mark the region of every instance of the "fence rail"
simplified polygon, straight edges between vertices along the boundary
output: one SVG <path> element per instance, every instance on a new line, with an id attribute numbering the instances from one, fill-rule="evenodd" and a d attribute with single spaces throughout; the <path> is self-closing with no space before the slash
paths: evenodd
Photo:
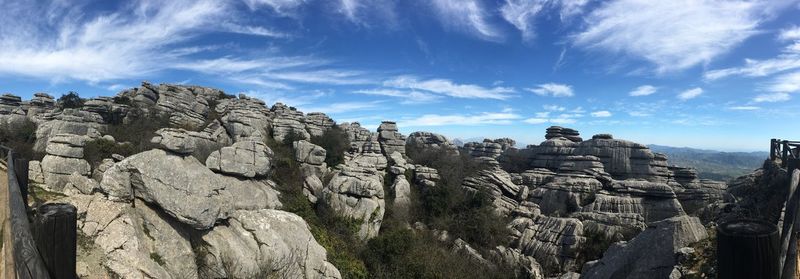
<path id="1" fill-rule="evenodd" d="M 798 233 L 800 233 L 800 188 L 800 156 L 800 141 L 793 141 L 776 139 L 772 139 L 770 145 L 770 159 L 774 161 L 779 160 L 782 167 L 786 168 L 789 182 L 783 217 L 783 222 L 780 233 L 781 233 L 780 245 L 781 251 L 779 264 L 781 268 L 781 278 L 797 278 L 798 268 Z"/>
<path id="2" fill-rule="evenodd" d="M 50 275 L 40 255 L 33 237 L 28 216 L 27 203 L 27 173 L 20 174 L 21 170 L 27 171 L 27 167 L 16 166 L 27 161 L 18 158 L 12 149 L 0 145 L 0 154 L 5 160 L 6 169 L 8 180 L 8 187 L 0 190 L 0 203 L 2 207 L 0 211 L 0 218 L 2 218 L 3 244 L 3 271 L 0 276 L 9 279 L 49 279 Z"/>

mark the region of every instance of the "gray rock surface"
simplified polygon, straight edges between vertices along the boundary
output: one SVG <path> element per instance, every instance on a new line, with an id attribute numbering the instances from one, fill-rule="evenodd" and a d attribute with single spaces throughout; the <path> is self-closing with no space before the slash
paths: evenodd
<path id="1" fill-rule="evenodd" d="M 341 216 L 359 221 L 361 224 L 358 234 L 361 239 L 368 239 L 377 236 L 382 222 L 385 209 L 384 193 L 381 173 L 373 169 L 349 165 L 340 165 L 341 169 L 337 171 L 331 180 L 324 188 L 322 194 L 322 198 L 325 203 L 330 206 L 335 213 Z"/>
<path id="2" fill-rule="evenodd" d="M 165 213 L 196 229 L 206 229 L 212 227 L 217 220 L 225 218 L 233 210 L 238 208 L 237 203 L 244 203 L 252 208 L 251 204 L 260 204 L 251 200 L 257 197 L 263 197 L 262 205 L 268 208 L 279 206 L 276 191 L 267 187 L 258 187 L 234 178 L 217 175 L 207 168 L 193 157 L 171 155 L 161 150 L 150 150 L 127 158 L 111 167 L 104 175 L 100 188 L 112 198 L 131 201 L 134 196 L 150 203 L 156 204 L 163 209 Z M 247 191 L 261 191 L 260 195 Z"/>
<path id="3" fill-rule="evenodd" d="M 201 250 L 205 252 L 199 257 L 203 267 L 200 272 L 203 277 L 224 278 L 342 278 L 337 269 L 326 260 L 326 250 L 316 242 L 304 220 L 295 214 L 274 210 L 260 210 L 256 211 L 236 211 L 231 214 L 228 225 L 216 227 L 202 236 L 204 244 Z"/>
<path id="4" fill-rule="evenodd" d="M 380 144 L 383 154 L 387 156 L 395 152 L 399 152 L 399 153 L 404 155 L 405 153 L 406 138 L 398 132 L 398 129 L 396 123 L 391 121 L 383 121 L 377 130 L 378 132 L 378 140 Z"/>
<path id="5" fill-rule="evenodd" d="M 458 147 L 451 142 L 444 136 L 439 134 L 429 132 L 425 132 L 417 131 L 419 132 L 414 132 L 409 135 L 406 140 L 406 144 L 417 148 L 423 150 L 427 151 L 440 150 L 445 150 L 453 153 L 458 155 Z"/>
<path id="6" fill-rule="evenodd" d="M 534 257 L 542 266 L 545 271 L 558 273 L 576 268 L 575 260 L 585 241 L 583 234 L 583 225 L 580 220 L 572 218 L 561 218 L 538 215 L 532 218 L 520 217 L 513 220 L 509 225 L 512 232 L 512 241 L 509 248 L 518 249 L 525 255 Z"/>
<path id="7" fill-rule="evenodd" d="M 206 160 L 205 165 L 210 169 L 216 172 L 248 178 L 267 176 L 271 166 L 270 158 L 274 153 L 264 143 L 257 141 L 239 141 L 230 146 L 224 147 L 219 150 L 212 152 Z"/>
<path id="8" fill-rule="evenodd" d="M 166 128 L 162 128 L 155 132 L 156 135 L 151 139 L 151 143 L 156 144 L 159 148 L 179 154 L 183 154 L 185 155 L 190 154 L 195 151 L 196 146 L 195 141 L 191 139 L 191 137 L 186 130 L 182 129 Z"/>
<path id="9" fill-rule="evenodd" d="M 600 260 L 587 264 L 583 269 L 582 278 L 668 278 L 677 264 L 675 255 L 681 248 L 704 239 L 709 236 L 698 218 L 684 215 L 667 219 L 649 224 L 647 229 L 628 242 L 620 242 L 611 246 Z"/>
<path id="10" fill-rule="evenodd" d="M 277 141 L 281 142 L 289 135 L 293 133 L 297 138 L 294 140 L 301 139 L 310 139 L 310 134 L 306 131 L 303 113 L 281 103 L 276 103 L 271 109 L 271 111 L 274 115 L 271 125 L 272 133 L 272 137 Z"/>
<path id="11" fill-rule="evenodd" d="M 324 133 L 335 125 L 335 122 L 329 117 L 326 114 L 318 112 L 311 112 L 306 115 L 304 119 L 305 127 L 311 137 L 318 137 L 323 135 Z"/>

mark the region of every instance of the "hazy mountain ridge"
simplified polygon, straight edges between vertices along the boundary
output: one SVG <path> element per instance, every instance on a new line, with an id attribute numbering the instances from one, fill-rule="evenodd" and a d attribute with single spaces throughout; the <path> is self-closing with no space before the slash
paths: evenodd
<path id="1" fill-rule="evenodd" d="M 653 151 L 668 155 L 668 164 L 686 167 L 691 167 L 696 169 L 700 178 L 720 180 L 729 180 L 742 175 L 745 175 L 760 167 L 764 161 L 769 156 L 769 152 L 727 152 L 712 150 L 700 149 L 685 147 L 674 147 L 651 144 L 647 146 Z"/>

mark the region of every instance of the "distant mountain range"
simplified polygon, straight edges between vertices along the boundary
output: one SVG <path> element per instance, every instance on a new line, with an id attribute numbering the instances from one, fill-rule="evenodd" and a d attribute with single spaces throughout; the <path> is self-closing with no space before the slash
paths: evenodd
<path id="1" fill-rule="evenodd" d="M 760 167 L 769 156 L 769 152 L 726 152 L 711 150 L 699 149 L 684 147 L 673 147 L 657 145 L 648 145 L 652 151 L 667 154 L 669 165 L 676 165 L 686 167 L 692 167 L 696 169 L 700 178 L 719 180 L 726 181 L 747 174 Z"/>

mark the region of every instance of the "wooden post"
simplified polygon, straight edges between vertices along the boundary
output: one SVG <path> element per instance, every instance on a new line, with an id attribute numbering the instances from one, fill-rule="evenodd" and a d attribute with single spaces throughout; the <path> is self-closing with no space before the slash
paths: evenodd
<path id="1" fill-rule="evenodd" d="M 27 208 L 28 203 L 29 169 L 29 161 L 24 158 L 14 158 L 14 170 L 23 200 L 23 201 Z"/>
<path id="2" fill-rule="evenodd" d="M 77 224 L 77 211 L 76 207 L 70 204 L 62 203 L 52 203 L 39 206 L 35 221 L 35 230 L 34 235 L 36 243 L 45 264 L 50 274 L 51 278 L 58 279 L 66 278 L 71 279 L 76 278 Z"/>
<path id="3" fill-rule="evenodd" d="M 777 139 L 771 139 L 770 144 L 770 160 L 775 160 L 777 151 L 776 150 L 777 143 Z"/>
<path id="4" fill-rule="evenodd" d="M 761 220 L 740 219 L 721 224 L 717 228 L 717 262 L 718 278 L 759 278 L 768 279 L 779 278 L 780 274 L 779 260 L 780 254 L 779 232 L 777 226 L 768 222 Z"/>

